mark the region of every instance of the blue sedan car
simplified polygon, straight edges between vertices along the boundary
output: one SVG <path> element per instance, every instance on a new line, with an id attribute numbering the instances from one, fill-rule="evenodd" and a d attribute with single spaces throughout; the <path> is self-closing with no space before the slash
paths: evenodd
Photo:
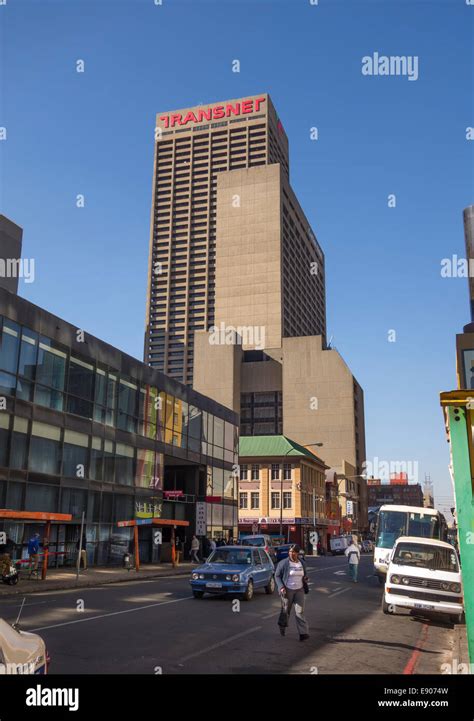
<path id="1" fill-rule="evenodd" d="M 244 600 L 251 600 L 256 589 L 263 588 L 268 595 L 275 591 L 274 565 L 264 548 L 255 548 L 239 546 L 223 546 L 217 548 L 211 555 L 204 564 L 198 567 L 193 571 L 190 582 L 194 598 L 202 598 L 204 593 L 241 595 Z"/>

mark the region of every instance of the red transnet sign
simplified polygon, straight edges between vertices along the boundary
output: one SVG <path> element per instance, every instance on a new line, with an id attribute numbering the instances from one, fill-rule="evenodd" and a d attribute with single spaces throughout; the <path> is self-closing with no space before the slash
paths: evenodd
<path id="1" fill-rule="evenodd" d="M 201 108 L 195 111 L 190 111 L 186 114 L 178 113 L 162 116 L 158 119 L 163 122 L 165 128 L 188 125 L 190 123 L 194 124 L 208 121 L 221 119 L 233 116 L 239 116 L 260 111 L 262 104 L 267 100 L 263 97 L 258 98 L 243 100 L 239 102 L 217 105 L 206 108 Z"/>

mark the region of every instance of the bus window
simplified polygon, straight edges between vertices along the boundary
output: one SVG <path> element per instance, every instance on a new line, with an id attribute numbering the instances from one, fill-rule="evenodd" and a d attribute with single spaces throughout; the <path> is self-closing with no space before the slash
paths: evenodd
<path id="1" fill-rule="evenodd" d="M 431 515 L 422 515 L 418 513 L 408 513 L 408 523 L 407 536 L 414 536 L 424 538 L 440 538 L 438 517 Z"/>
<path id="2" fill-rule="evenodd" d="M 379 515 L 378 524 L 378 530 L 376 542 L 376 546 L 379 548 L 392 549 L 396 540 L 401 536 L 406 534 L 406 512 L 388 511 L 381 511 Z"/>

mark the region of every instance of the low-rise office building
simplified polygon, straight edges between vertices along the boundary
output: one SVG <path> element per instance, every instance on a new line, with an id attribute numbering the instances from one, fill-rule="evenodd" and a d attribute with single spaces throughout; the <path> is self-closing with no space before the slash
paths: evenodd
<path id="1" fill-rule="evenodd" d="M 424 496 L 421 484 L 417 483 L 400 482 L 396 479 L 392 479 L 390 483 L 383 483 L 378 479 L 371 479 L 367 480 L 368 500 L 369 507 L 379 507 L 385 504 L 395 504 L 399 505 L 424 507 Z"/>
<path id="2" fill-rule="evenodd" d="M 214 536 L 235 536 L 237 532 L 237 484 L 238 416 L 232 411 L 5 289 L 0 289 L 0 509 L 70 513 L 73 521 L 53 525 L 49 547 L 54 563 L 61 563 L 75 556 L 81 520 L 84 512 L 89 563 L 104 564 L 120 561 L 133 529 L 117 526 L 118 521 L 152 518 L 184 520 L 190 524 L 186 531 L 186 543 L 192 534 Z M 139 528 L 140 558 L 146 562 L 165 558 L 171 530 L 164 527 L 162 547 L 154 545 L 151 526 Z M 16 544 L 16 556 L 24 554 L 29 536 L 42 528 L 26 522 L 5 522 L 2 527 Z"/>
<path id="3" fill-rule="evenodd" d="M 326 514 L 326 503 L 325 472 L 327 467 L 321 459 L 308 449 L 281 434 L 273 436 L 240 436 L 239 448 L 240 479 L 239 484 L 239 534 L 265 533 L 275 537 L 282 535 L 286 541 L 298 543 L 306 549 L 309 544 L 309 532 L 316 530 L 322 538 L 326 535 L 329 524 Z"/>

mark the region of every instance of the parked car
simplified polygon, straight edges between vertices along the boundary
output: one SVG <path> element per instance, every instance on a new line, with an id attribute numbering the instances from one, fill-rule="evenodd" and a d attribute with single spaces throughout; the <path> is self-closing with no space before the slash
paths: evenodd
<path id="1" fill-rule="evenodd" d="M 203 598 L 204 593 L 240 595 L 244 600 L 251 600 L 256 589 L 264 588 L 267 594 L 271 594 L 275 591 L 274 565 L 270 557 L 264 548 L 258 548 L 247 546 L 224 546 L 216 549 L 207 560 L 207 562 L 193 570 L 190 582 L 194 598 Z"/>
<path id="2" fill-rule="evenodd" d="M 0 674 L 47 674 L 50 660 L 44 642 L 40 636 L 34 633 L 24 631 L 0 618 Z"/>
<path id="3" fill-rule="evenodd" d="M 272 543 L 272 540 L 270 536 L 265 534 L 259 534 L 246 536 L 241 537 L 240 541 L 241 545 L 258 547 L 260 548 L 264 548 L 272 560 L 274 564 L 277 562 L 277 557 L 275 548 Z"/>
<path id="4" fill-rule="evenodd" d="M 277 563 L 282 560 L 288 557 L 289 553 L 289 549 L 295 544 L 288 543 L 290 544 L 284 544 L 280 545 L 275 548 L 276 554 L 276 559 Z M 305 552 L 302 548 L 298 554 L 300 559 L 305 559 Z"/>
<path id="5" fill-rule="evenodd" d="M 446 617 L 453 623 L 462 623 L 464 615 L 461 571 L 457 554 L 451 544 L 434 539 L 403 536 L 398 538 L 390 556 L 382 603 L 382 611 L 387 614 L 396 612 L 396 607 L 401 607 Z"/>

